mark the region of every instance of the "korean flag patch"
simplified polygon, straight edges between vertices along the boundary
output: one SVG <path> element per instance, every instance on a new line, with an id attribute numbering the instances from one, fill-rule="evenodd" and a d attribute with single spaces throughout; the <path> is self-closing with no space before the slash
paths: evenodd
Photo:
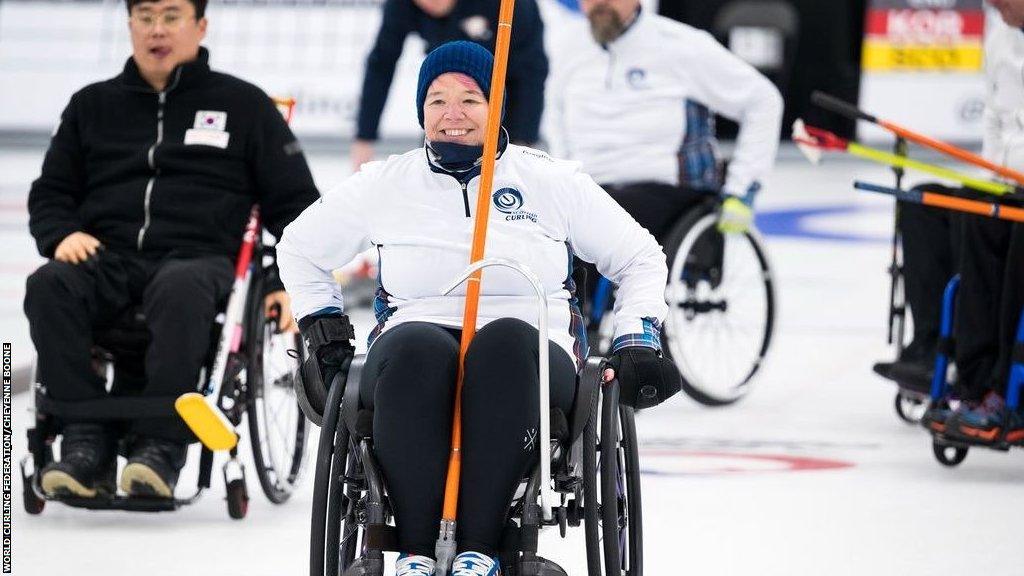
<path id="1" fill-rule="evenodd" d="M 226 130 L 227 113 L 222 111 L 216 111 L 198 110 L 196 115 L 193 129 L 202 129 L 222 131 Z"/>

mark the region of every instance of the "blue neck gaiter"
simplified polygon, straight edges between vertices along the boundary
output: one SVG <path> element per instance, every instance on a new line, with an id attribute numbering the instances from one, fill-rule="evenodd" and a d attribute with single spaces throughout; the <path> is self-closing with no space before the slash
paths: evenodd
<path id="1" fill-rule="evenodd" d="M 448 142 L 432 142 L 428 140 L 425 143 L 429 165 L 433 171 L 447 174 L 464 183 L 480 174 L 483 150 L 483 145 L 470 145 Z M 508 143 L 508 135 L 503 127 L 499 134 L 497 157 L 499 158 L 506 148 Z"/>

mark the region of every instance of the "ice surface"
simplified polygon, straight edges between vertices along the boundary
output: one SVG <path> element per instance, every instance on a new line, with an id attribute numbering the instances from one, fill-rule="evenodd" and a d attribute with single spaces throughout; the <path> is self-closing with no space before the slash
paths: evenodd
<path id="1" fill-rule="evenodd" d="M 892 407 L 894 388 L 871 373 L 870 363 L 893 355 L 885 343 L 891 201 L 851 190 L 854 177 L 888 184 L 892 177 L 879 168 L 833 157 L 813 168 L 788 147 L 759 206 L 778 283 L 780 314 L 769 361 L 749 398 L 728 409 L 707 409 L 681 396 L 638 418 L 643 464 L 645 563 L 649 575 L 903 575 L 966 574 L 1009 576 L 1024 574 L 1024 547 L 1015 531 L 1024 511 L 1024 468 L 1020 452 L 1005 454 L 973 450 L 960 468 L 946 469 L 933 460 L 928 435 L 897 420 Z M 311 476 L 287 504 L 275 507 L 263 498 L 250 464 L 249 488 L 252 499 L 248 518 L 238 523 L 227 518 L 223 484 L 215 475 L 214 486 L 197 504 L 174 513 L 149 515 L 78 510 L 51 503 L 40 517 L 27 517 L 20 504 L 20 478 L 14 484 L 14 573 L 18 575 L 287 576 L 307 574 Z M 21 308 L 25 276 L 41 262 L 27 233 L 26 190 L 40 167 L 42 150 L 3 150 L 0 156 L 0 320 L 5 341 L 13 341 L 15 367 L 31 362 L 31 346 Z M 584 574 L 582 530 L 573 530 L 565 542 L 552 529 L 542 534 L 541 553 L 562 563 L 574 575 Z M 326 187 L 345 174 L 345 158 L 335 154 L 311 157 L 318 184 Z M 15 458 L 25 455 L 24 431 L 30 420 L 25 394 L 15 397 Z M 195 458 L 179 486 L 179 496 L 193 488 Z M 795 471 L 808 459 L 838 467 Z M 358 314 L 361 339 L 369 328 L 369 314 Z"/>

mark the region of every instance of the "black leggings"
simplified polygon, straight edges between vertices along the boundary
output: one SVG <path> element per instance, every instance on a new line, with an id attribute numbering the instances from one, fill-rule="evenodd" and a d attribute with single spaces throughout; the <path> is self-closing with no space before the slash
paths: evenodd
<path id="1" fill-rule="evenodd" d="M 383 472 L 398 527 L 399 546 L 403 552 L 433 557 L 441 515 L 451 436 L 452 411 L 459 352 L 459 331 L 424 322 L 409 322 L 385 331 L 369 350 L 360 386 L 361 404 L 373 408 L 374 449 Z M 462 470 L 456 536 L 459 551 L 473 550 L 496 557 L 509 506 L 520 481 L 537 461 L 539 425 L 538 331 L 523 321 L 507 318 L 493 321 L 478 331 L 467 353 L 462 401 Z M 569 414 L 575 397 L 576 368 L 568 354 L 551 342 L 550 349 L 550 405 Z"/>

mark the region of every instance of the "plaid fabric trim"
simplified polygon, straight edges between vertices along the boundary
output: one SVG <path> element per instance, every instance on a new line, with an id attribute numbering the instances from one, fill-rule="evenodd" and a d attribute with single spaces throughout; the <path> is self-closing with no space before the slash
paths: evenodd
<path id="1" fill-rule="evenodd" d="M 387 321 L 396 310 L 396 307 L 390 306 L 390 300 L 391 296 L 383 287 L 381 277 L 378 271 L 378 284 L 373 303 L 373 309 L 377 324 L 368 336 L 367 342 L 368 348 L 382 332 Z M 380 269 L 378 259 L 378 270 Z"/>
<path id="2" fill-rule="evenodd" d="M 577 369 L 581 370 L 585 364 L 589 351 L 589 346 L 584 319 L 579 304 L 576 286 L 573 276 L 573 262 L 574 254 L 570 245 L 566 243 L 568 262 L 568 272 L 562 287 L 569 292 L 570 321 L 569 330 L 574 339 L 573 352 L 577 365 Z"/>
<path id="3" fill-rule="evenodd" d="M 612 353 L 616 352 L 625 347 L 636 346 L 646 347 L 661 351 L 660 333 L 661 329 L 661 324 L 656 318 L 642 318 L 643 329 L 644 333 L 637 333 L 625 334 L 615 338 L 612 344 Z"/>
<path id="4" fill-rule="evenodd" d="M 686 132 L 679 151 L 680 171 L 680 181 L 685 187 L 696 190 L 719 190 L 721 185 L 718 167 L 718 144 L 715 134 L 715 121 L 713 113 L 706 107 L 692 100 L 686 100 Z"/>
<path id="5" fill-rule="evenodd" d="M 368 348 L 382 332 L 388 319 L 395 312 L 396 308 L 389 305 L 390 294 L 385 291 L 382 286 L 379 285 L 375 295 L 373 306 L 375 317 L 377 320 L 377 325 L 373 328 L 368 336 L 367 342 Z"/>

